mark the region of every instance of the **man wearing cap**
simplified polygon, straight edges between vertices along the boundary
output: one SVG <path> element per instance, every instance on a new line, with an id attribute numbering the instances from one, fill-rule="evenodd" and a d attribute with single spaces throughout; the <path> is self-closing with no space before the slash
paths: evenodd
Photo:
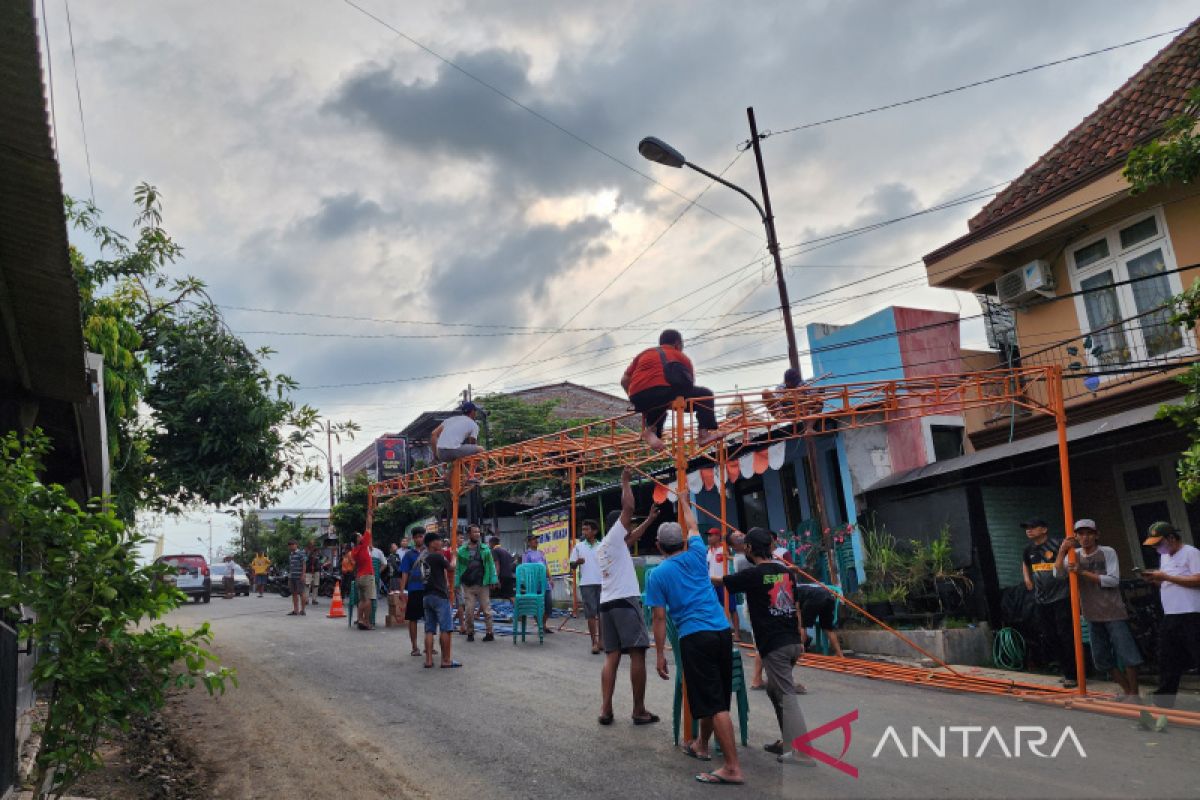
<path id="1" fill-rule="evenodd" d="M 1145 571 L 1142 576 L 1160 586 L 1160 597 L 1164 615 L 1159 632 L 1159 660 L 1160 686 L 1154 691 L 1156 705 L 1173 707 L 1182 674 L 1192 665 L 1200 664 L 1200 550 L 1183 542 L 1179 533 L 1169 522 L 1157 522 L 1150 526 L 1149 535 L 1142 545 L 1155 548 L 1160 557 L 1158 569 Z"/>
<path id="2" fill-rule="evenodd" d="M 706 557 L 706 545 L 699 535 L 686 502 L 680 502 L 679 507 L 690 534 L 685 545 L 683 530 L 679 523 L 662 523 L 657 533 L 658 549 L 666 559 L 647 578 L 646 604 L 653 609 L 653 626 L 659 676 L 666 681 L 670 678 L 665 654 L 667 613 L 678 632 L 680 656 L 688 705 L 693 717 L 700 721 L 700 737 L 684 743 L 684 753 L 701 761 L 710 761 L 709 742 L 714 733 L 721 748 L 724 760 L 722 768 L 696 775 L 697 782 L 712 784 L 744 784 L 737 753 L 733 725 L 729 713 L 732 688 L 733 639 L 730 626 L 712 588 Z"/>
<path id="3" fill-rule="evenodd" d="M 1034 592 L 1042 636 L 1051 652 L 1056 655 L 1064 676 L 1060 681 L 1065 688 L 1077 687 L 1073 624 L 1068 582 L 1065 576 L 1056 574 L 1054 567 L 1062 541 L 1049 537 L 1046 522 L 1040 518 L 1033 518 L 1021 523 L 1029 541 L 1023 553 L 1022 572 L 1027 590 Z"/>
<path id="4" fill-rule="evenodd" d="M 483 448 L 476 443 L 479 433 L 479 426 L 476 420 L 480 408 L 470 401 L 464 403 L 459 407 L 460 414 L 450 417 L 441 423 L 431 434 L 430 444 L 435 454 L 435 460 L 441 462 L 449 462 L 482 452 Z"/>
<path id="5" fill-rule="evenodd" d="M 1059 548 L 1054 567 L 1058 577 L 1074 571 L 1078 576 L 1081 613 L 1089 624 L 1092 659 L 1097 670 L 1102 674 L 1107 672 L 1122 689 L 1123 700 L 1132 701 L 1138 697 L 1137 668 L 1143 660 L 1127 622 L 1128 616 L 1119 586 L 1120 576 L 1118 557 L 1113 547 L 1098 545 L 1098 534 L 1095 522 L 1090 519 L 1079 519 L 1074 526 L 1075 538 L 1066 539 Z M 1075 547 L 1076 562 L 1072 564 L 1067 561 L 1068 552 Z"/>

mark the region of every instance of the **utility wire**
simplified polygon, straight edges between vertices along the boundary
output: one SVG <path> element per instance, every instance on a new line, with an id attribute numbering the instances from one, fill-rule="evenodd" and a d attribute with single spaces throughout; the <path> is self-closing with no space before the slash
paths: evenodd
<path id="1" fill-rule="evenodd" d="M 428 54 L 512 104 L 595 152 L 682 199 L 691 201 L 683 194 L 607 151 L 507 93 L 495 85 L 478 76 L 377 16 L 351 0 L 343 0 L 346 4 Z M 739 224 L 703 205 L 696 203 L 697 207 L 752 236 L 759 238 L 759 234 Z"/>
<path id="2" fill-rule="evenodd" d="M 1186 29 L 1184 26 L 1091 51 L 1040 64 L 916 97 L 837 116 L 802 124 L 776 131 L 767 130 L 759 134 L 761 139 L 808 129 L 900 107 L 948 95 L 1059 65 L 1091 57 L 1178 33 Z"/>
<path id="3" fill-rule="evenodd" d="M 74 78 L 81 128 L 82 138 L 88 175 L 91 204 L 95 205 L 95 199 L 94 184 L 84 114 L 79 80 L 79 76 L 69 6 L 69 0 L 64 0 Z"/>

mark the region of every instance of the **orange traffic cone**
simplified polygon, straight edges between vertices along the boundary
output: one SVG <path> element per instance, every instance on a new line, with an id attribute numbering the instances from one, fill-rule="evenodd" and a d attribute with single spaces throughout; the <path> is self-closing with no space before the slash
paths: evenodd
<path id="1" fill-rule="evenodd" d="M 346 614 L 344 608 L 340 588 L 340 581 L 335 582 L 335 587 L 331 605 L 326 618 L 345 618 Z"/>

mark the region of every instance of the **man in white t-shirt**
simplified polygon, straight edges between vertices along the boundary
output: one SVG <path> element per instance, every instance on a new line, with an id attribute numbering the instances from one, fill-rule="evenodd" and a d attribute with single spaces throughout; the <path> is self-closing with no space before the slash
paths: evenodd
<path id="1" fill-rule="evenodd" d="M 1200 550 L 1183 542 L 1180 533 L 1168 522 L 1157 522 L 1149 527 L 1149 535 L 1142 545 L 1155 548 L 1160 557 L 1158 570 L 1143 571 L 1143 577 L 1159 585 L 1161 602 L 1164 614 L 1159 630 L 1159 686 L 1154 693 L 1156 705 L 1173 707 L 1182 675 L 1191 666 L 1200 664 Z"/>
<path id="2" fill-rule="evenodd" d="M 430 444 L 435 456 L 435 462 L 451 462 L 483 451 L 482 447 L 476 444 L 479 433 L 479 426 L 476 420 L 480 408 L 468 400 L 460 406 L 460 415 L 450 417 L 442 422 L 431 434 Z"/>
<path id="3" fill-rule="evenodd" d="M 634 509 L 634 500 L 631 484 L 631 471 L 626 467 L 622 473 L 622 509 L 610 513 L 608 520 L 609 529 L 597 550 L 597 560 L 601 575 L 599 622 L 602 643 L 606 656 L 602 672 L 602 703 L 598 722 L 602 725 L 611 725 L 614 718 L 612 702 L 617 672 L 622 654 L 630 655 L 630 675 L 633 697 L 633 721 L 636 726 L 659 722 L 659 717 L 645 709 L 646 668 L 645 655 L 650 642 L 641 605 L 641 591 L 628 546 L 638 541 L 657 516 L 657 507 L 652 507 L 647 520 L 630 532 Z"/>
<path id="4" fill-rule="evenodd" d="M 598 620 L 602 579 L 598 556 L 600 544 L 597 540 L 599 529 L 598 523 L 591 519 L 585 519 L 581 526 L 582 538 L 576 543 L 571 555 L 570 568 L 576 571 L 578 587 L 591 640 L 592 654 L 599 654 L 601 650 L 598 632 Z"/>
<path id="5" fill-rule="evenodd" d="M 734 572 L 732 568 L 726 570 L 726 548 L 720 527 L 711 527 L 707 533 L 707 565 L 710 579 L 716 579 L 721 580 L 726 574 Z M 731 595 L 727 607 L 724 586 L 713 584 L 719 602 L 731 621 L 733 629 L 733 635 L 736 641 L 740 639 L 740 621 L 737 615 L 737 599 Z"/>

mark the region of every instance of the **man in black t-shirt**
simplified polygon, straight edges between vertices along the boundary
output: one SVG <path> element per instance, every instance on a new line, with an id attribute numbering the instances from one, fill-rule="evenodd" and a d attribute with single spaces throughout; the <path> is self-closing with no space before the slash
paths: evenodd
<path id="1" fill-rule="evenodd" d="M 451 655 L 453 623 L 447 580 L 447 571 L 455 567 L 455 557 L 447 559 L 443 552 L 444 541 L 439 534 L 430 532 L 425 537 L 426 551 L 417 561 L 424 584 L 425 668 L 433 668 L 432 659 L 434 636 L 438 635 L 440 639 L 442 668 L 462 667 L 460 663 L 453 660 Z"/>
<path id="2" fill-rule="evenodd" d="M 1063 674 L 1062 686 L 1073 689 L 1077 684 L 1072 613 L 1067 577 L 1055 574 L 1054 565 L 1063 540 L 1049 537 L 1047 525 L 1043 519 L 1034 518 L 1021 523 L 1029 541 L 1022 555 L 1022 571 L 1026 589 L 1034 592 L 1039 621 L 1040 633 L 1050 652 L 1056 656 Z"/>
<path id="3" fill-rule="evenodd" d="M 792 672 L 802 652 L 794 582 L 786 564 L 772 558 L 772 534 L 760 528 L 753 528 L 746 535 L 746 555 L 752 566 L 732 574 L 712 578 L 714 585 L 722 585 L 730 591 L 744 594 L 756 644 L 766 675 L 767 691 L 779 722 L 782 738 L 763 748 L 777 755 L 780 762 L 811 766 L 816 764 L 809 756 L 798 754 L 792 749 L 793 741 L 808 731 L 797 699 Z"/>

